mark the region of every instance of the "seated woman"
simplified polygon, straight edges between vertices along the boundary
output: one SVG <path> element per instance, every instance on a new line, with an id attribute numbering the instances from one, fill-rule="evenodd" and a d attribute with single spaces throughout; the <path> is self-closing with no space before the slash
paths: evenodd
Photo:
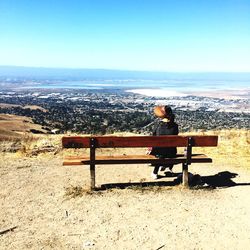
<path id="1" fill-rule="evenodd" d="M 156 106 L 154 109 L 154 113 L 158 118 L 155 122 L 152 135 L 156 136 L 165 135 L 178 135 L 179 131 L 178 130 L 178 126 L 175 122 L 174 119 L 175 117 L 170 106 Z M 151 155 L 155 155 L 158 158 L 172 158 L 176 157 L 177 150 L 176 147 L 153 147 L 150 153 Z M 169 168 L 172 173 L 173 164 L 164 165 L 160 165 L 156 164 L 152 173 L 152 178 L 157 180 L 158 176 L 158 171 L 161 166 L 161 170 L 166 170 L 164 169 Z"/>

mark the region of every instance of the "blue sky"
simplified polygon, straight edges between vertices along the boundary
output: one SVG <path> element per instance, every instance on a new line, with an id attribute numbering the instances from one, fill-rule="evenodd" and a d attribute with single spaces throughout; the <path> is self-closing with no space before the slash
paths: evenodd
<path id="1" fill-rule="evenodd" d="M 250 72 L 250 0 L 115 0 L 0 0 L 0 65 L 35 66 L 52 67 L 89 68 L 165 71 L 174 72 L 199 72 L 203 71 L 244 72 Z"/>

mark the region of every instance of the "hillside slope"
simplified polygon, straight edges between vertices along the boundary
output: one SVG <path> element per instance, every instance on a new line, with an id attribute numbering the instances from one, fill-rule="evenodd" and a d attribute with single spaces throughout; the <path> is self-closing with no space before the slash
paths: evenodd
<path id="1" fill-rule="evenodd" d="M 250 200 L 249 196 L 250 181 L 249 155 L 243 155 L 249 152 L 249 131 L 222 131 L 211 133 L 220 133 L 220 143 L 217 149 L 210 148 L 206 153 L 214 158 L 214 164 L 193 164 L 190 168 L 190 172 L 200 175 L 207 182 L 208 186 L 186 189 L 174 184 L 174 180 L 181 170 L 180 165 L 174 168 L 175 175 L 171 177 L 163 176 L 157 183 L 150 178 L 151 168 L 146 165 L 133 165 L 101 166 L 97 167 L 97 186 L 117 183 L 116 188 L 106 185 L 106 190 L 95 192 L 86 191 L 89 184 L 89 168 L 84 166 L 62 167 L 62 153 L 59 148 L 61 136 L 57 135 L 43 136 L 26 142 L 25 149 L 15 153 L 1 152 L 0 173 L 0 231 L 16 226 L 14 230 L 0 235 L 0 249 L 130 249 L 247 249 L 250 243 Z M 46 147 L 52 149 L 51 152 L 37 151 Z M 141 184 L 146 183 L 146 188 Z"/>

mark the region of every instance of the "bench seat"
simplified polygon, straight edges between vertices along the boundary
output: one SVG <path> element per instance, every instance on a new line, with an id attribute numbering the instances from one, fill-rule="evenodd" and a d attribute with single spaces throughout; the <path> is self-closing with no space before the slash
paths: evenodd
<path id="1" fill-rule="evenodd" d="M 125 155 L 103 156 L 96 156 L 95 160 L 95 164 L 141 164 L 145 163 L 158 164 L 177 164 L 184 163 L 186 162 L 186 158 L 187 157 L 182 154 L 176 154 L 178 155 L 174 158 L 169 158 L 159 159 L 152 155 Z M 63 161 L 63 165 L 65 166 L 76 165 L 90 165 L 90 158 L 88 157 L 76 156 L 66 156 Z M 212 159 L 208 157 L 204 154 L 192 154 L 191 163 L 211 163 Z"/>
<path id="2" fill-rule="evenodd" d="M 90 186 L 93 191 L 95 188 L 95 173 L 96 165 L 128 164 L 157 164 L 161 165 L 168 164 L 182 164 L 182 182 L 184 186 L 188 186 L 188 166 L 193 163 L 211 163 L 212 159 L 203 154 L 192 154 L 192 147 L 216 147 L 218 142 L 218 136 L 198 135 L 177 135 L 155 136 L 145 136 L 139 135 L 137 136 L 64 136 L 62 139 L 62 146 L 65 150 L 70 149 L 88 149 L 90 150 L 83 153 L 86 155 L 80 155 L 68 156 L 66 153 L 63 162 L 63 166 L 80 165 L 89 165 L 90 171 Z M 174 158 L 167 158 L 159 159 L 152 155 L 129 155 L 125 154 L 121 155 L 99 155 L 100 151 L 96 149 L 111 148 L 146 148 L 148 147 L 172 147 L 185 148 L 186 154 L 179 154 Z"/>

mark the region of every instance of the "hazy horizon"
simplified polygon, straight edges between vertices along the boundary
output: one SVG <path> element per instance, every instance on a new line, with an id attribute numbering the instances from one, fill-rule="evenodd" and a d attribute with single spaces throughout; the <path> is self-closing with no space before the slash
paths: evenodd
<path id="1" fill-rule="evenodd" d="M 117 68 L 104 68 L 78 67 L 71 67 L 51 66 L 42 66 L 22 65 L 6 65 L 2 64 L 1 66 L 0 64 L 0 68 L 19 68 L 42 69 L 54 70 L 53 69 L 58 70 L 56 69 L 62 70 L 66 69 L 67 70 L 98 70 L 109 71 L 113 71 L 142 72 L 162 73 L 179 74 L 211 74 L 209 73 L 220 74 L 250 74 L 250 68 L 249 71 L 201 71 L 181 71 L 153 70 L 139 70 L 135 69 Z"/>
<path id="2" fill-rule="evenodd" d="M 108 69 L 97 69 L 75 68 L 67 68 L 45 67 L 37 67 L 15 66 L 0 66 L 0 76 L 4 81 L 4 78 L 20 78 L 48 80 L 61 80 L 65 81 L 70 80 L 118 80 L 137 80 L 172 81 L 184 81 L 190 79 L 197 80 L 218 81 L 245 81 L 250 82 L 250 72 L 180 72 L 148 71 Z"/>

